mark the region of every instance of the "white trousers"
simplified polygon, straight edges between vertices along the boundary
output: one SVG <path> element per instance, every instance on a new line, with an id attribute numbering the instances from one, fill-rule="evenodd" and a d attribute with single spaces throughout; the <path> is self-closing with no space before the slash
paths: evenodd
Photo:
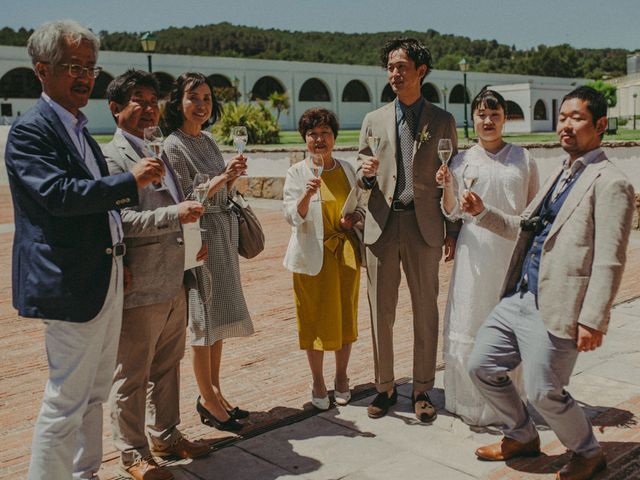
<path id="1" fill-rule="evenodd" d="M 50 479 L 54 480 L 87 479 L 96 477 L 102 461 L 102 425 L 103 415 L 102 404 L 107 400 L 115 367 L 123 307 L 122 258 L 114 258 L 108 292 L 103 307 L 96 317 L 86 323 L 77 323 L 54 320 L 46 320 L 45 342 L 49 369 L 49 378 L 45 387 L 42 405 L 34 430 L 28 480 Z"/>

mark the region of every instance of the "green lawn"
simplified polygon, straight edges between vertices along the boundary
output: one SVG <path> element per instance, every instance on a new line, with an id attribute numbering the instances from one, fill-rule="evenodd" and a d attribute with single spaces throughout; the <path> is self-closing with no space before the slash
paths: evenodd
<path id="1" fill-rule="evenodd" d="M 522 143 L 557 142 L 557 135 L 552 132 L 545 132 L 543 133 L 519 134 L 508 134 L 504 136 L 505 140 L 509 142 Z M 617 135 L 605 135 L 604 141 L 640 141 L 640 130 L 633 130 L 619 129 Z M 359 130 L 341 130 L 337 138 L 336 144 L 340 146 L 358 146 Z M 280 134 L 280 146 L 299 146 L 305 148 L 302 139 L 297 131 L 282 131 Z M 112 137 L 111 135 L 97 135 L 93 137 L 100 143 L 108 143 Z M 460 143 L 464 143 L 464 133 L 463 129 L 458 129 L 458 136 Z M 270 148 L 278 147 L 278 145 L 266 145 Z M 470 136 L 473 137 L 473 131 L 470 131 Z"/>

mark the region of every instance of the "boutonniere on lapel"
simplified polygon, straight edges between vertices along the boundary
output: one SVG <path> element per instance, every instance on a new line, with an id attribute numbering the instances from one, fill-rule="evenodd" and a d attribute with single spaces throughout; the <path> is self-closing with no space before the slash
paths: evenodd
<path id="1" fill-rule="evenodd" d="M 422 145 L 424 143 L 428 143 L 431 138 L 431 134 L 428 130 L 428 124 L 425 124 L 421 131 L 420 132 L 417 139 L 418 143 L 417 148 L 419 149 Z"/>

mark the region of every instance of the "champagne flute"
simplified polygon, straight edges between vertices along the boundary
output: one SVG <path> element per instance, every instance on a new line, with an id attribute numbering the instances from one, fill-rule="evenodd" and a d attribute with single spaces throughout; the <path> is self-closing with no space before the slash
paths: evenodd
<path id="1" fill-rule="evenodd" d="M 320 154 L 309 153 L 308 156 L 309 167 L 313 175 L 317 178 L 321 178 L 322 173 L 324 169 L 324 160 L 322 155 Z M 321 201 L 320 196 L 320 190 L 318 190 L 317 195 L 316 201 Z"/>
<path id="2" fill-rule="evenodd" d="M 447 138 L 443 138 L 438 141 L 438 146 L 437 151 L 442 165 L 447 165 L 448 162 L 452 154 L 452 145 L 451 140 Z M 438 188 L 444 188 L 444 185 L 438 185 Z"/>
<path id="3" fill-rule="evenodd" d="M 150 127 L 146 127 L 143 132 L 143 137 L 147 148 L 153 157 L 162 160 L 164 136 L 161 130 L 158 126 L 154 126 Z M 153 183 L 151 184 L 155 191 L 162 191 L 168 189 L 161 178 L 160 183 Z"/>
<path id="4" fill-rule="evenodd" d="M 479 169 L 477 165 L 473 165 L 467 164 L 463 172 L 463 180 L 466 190 L 470 192 L 472 191 L 472 187 L 475 185 L 478 180 L 479 176 Z"/>
<path id="5" fill-rule="evenodd" d="M 243 153 L 248 141 L 248 133 L 246 127 L 242 126 L 236 126 L 232 128 L 232 137 L 234 145 L 238 154 L 243 154 Z"/>
<path id="6" fill-rule="evenodd" d="M 207 200 L 208 196 L 210 178 L 208 174 L 198 173 L 194 175 L 193 184 L 193 191 L 195 199 L 202 204 Z M 207 229 L 199 228 L 202 233 Z"/>
<path id="7" fill-rule="evenodd" d="M 373 157 L 377 157 L 378 150 L 380 141 L 380 137 L 376 136 L 372 136 L 371 134 L 367 136 L 367 143 L 372 153 Z"/>

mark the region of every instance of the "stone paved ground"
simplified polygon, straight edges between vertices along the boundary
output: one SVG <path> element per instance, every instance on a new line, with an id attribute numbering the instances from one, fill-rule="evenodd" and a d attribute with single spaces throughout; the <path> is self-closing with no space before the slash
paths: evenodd
<path id="1" fill-rule="evenodd" d="M 225 345 L 222 373 L 225 397 L 252 411 L 243 433 L 247 438 L 284 421 L 313 413 L 309 401 L 309 376 L 305 355 L 298 348 L 290 275 L 281 265 L 290 230 L 278 212 L 271 205 L 258 211 L 267 235 L 267 249 L 256 259 L 242 262 L 242 272 L 245 291 L 257 332 L 250 338 L 228 340 Z M 10 272 L 12 232 L 0 233 L 0 443 L 0 479 L 23 479 L 28 464 L 33 424 L 37 415 L 47 371 L 42 338 L 43 328 L 38 321 L 19 320 L 11 305 Z M 236 436 L 201 425 L 193 409 L 197 392 L 190 364 L 190 355 L 188 349 L 182 364 L 181 407 L 182 425 L 181 430 L 191 438 L 216 443 L 220 446 L 237 441 Z M 361 288 L 359 325 L 361 338 L 354 346 L 350 368 L 351 383 L 361 398 L 371 392 L 372 359 L 371 355 L 369 317 L 363 280 Z M 395 331 L 396 377 L 406 382 L 411 374 L 412 341 L 408 292 L 403 280 Z M 635 232 L 629 250 L 629 262 L 617 302 L 640 296 L 640 280 L 637 275 L 640 267 L 640 236 Z M 109 437 L 107 411 L 105 414 L 104 467 L 100 474 L 103 479 L 118 478 L 115 469 L 117 457 Z M 0 187 L 0 224 L 12 222 L 10 203 L 5 187 Z M 451 267 L 447 265 L 441 269 L 440 307 L 443 312 Z M 637 428 L 610 440 L 616 442 L 638 439 Z M 496 478 L 528 478 L 509 469 Z M 326 360 L 326 377 L 329 385 L 333 376 L 332 360 Z M 635 416 L 639 414 L 636 403 L 627 407 Z M 638 463 L 638 454 L 636 450 L 628 465 Z M 221 478 L 213 474 L 198 478 Z M 250 441 L 260 442 L 260 435 Z"/>

